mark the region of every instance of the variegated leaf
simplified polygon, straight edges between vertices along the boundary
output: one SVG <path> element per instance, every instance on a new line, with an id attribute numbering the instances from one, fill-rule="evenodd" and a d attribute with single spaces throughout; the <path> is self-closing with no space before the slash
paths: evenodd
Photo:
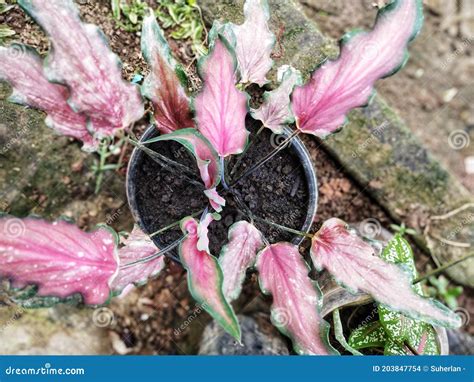
<path id="1" fill-rule="evenodd" d="M 43 70 L 43 63 L 39 56 L 31 49 L 23 45 L 14 44 L 9 47 L 0 47 L 0 79 L 7 81 L 13 87 L 13 94 L 9 97 L 10 101 L 26 105 L 42 110 L 47 113 L 46 124 L 60 134 L 73 137 L 82 141 L 86 150 L 93 150 L 97 147 L 97 143 L 87 129 L 87 118 L 82 114 L 75 113 L 67 102 L 69 95 L 68 89 L 61 85 L 52 83 L 47 80 Z"/>
<path id="2" fill-rule="evenodd" d="M 222 291 L 222 284 L 223 280 L 222 271 L 218 263 L 217 259 L 206 251 L 198 250 L 197 245 L 199 239 L 198 234 L 198 222 L 194 219 L 189 217 L 184 219 L 181 224 L 181 228 L 186 237 L 180 246 L 180 258 L 187 272 L 188 287 L 193 298 L 230 334 L 237 340 L 240 341 L 240 327 L 234 312 L 230 305 L 226 300 Z"/>
<path id="3" fill-rule="evenodd" d="M 239 66 L 241 76 L 240 83 L 245 84 L 255 83 L 261 86 L 268 82 L 266 75 L 273 65 L 271 54 L 275 41 L 275 37 L 268 27 L 269 13 L 269 8 L 266 0 L 246 0 L 244 7 L 244 12 L 245 20 L 243 24 L 237 25 L 230 23 L 221 26 L 217 24 L 215 28 L 226 37 L 227 40 L 232 43 L 235 50 Z"/>
<path id="4" fill-rule="evenodd" d="M 172 56 L 170 49 L 162 32 L 157 23 L 154 15 L 152 13 L 144 19 L 141 40 L 141 49 L 144 56 L 151 69 L 150 74 L 146 77 L 142 86 L 142 94 L 152 102 L 154 109 L 154 114 L 155 124 L 160 132 L 166 134 L 179 129 L 194 126 L 189 104 L 189 100 L 183 88 L 180 83 L 180 79 L 186 78 L 185 72 L 176 62 Z"/>
<path id="5" fill-rule="evenodd" d="M 222 249 L 219 258 L 219 262 L 222 269 L 224 278 L 223 287 L 224 295 L 228 301 L 232 301 L 238 298 L 240 294 L 247 270 L 255 264 L 257 252 L 263 245 L 262 237 L 260 231 L 252 224 L 246 221 L 240 221 L 235 223 L 229 228 L 228 235 L 228 243 Z"/>
<path id="6" fill-rule="evenodd" d="M 320 315 L 320 297 L 317 289 L 313 282 L 308 276 L 309 268 L 298 251 L 298 247 L 289 243 L 282 242 L 268 246 L 259 252 L 256 265 L 259 273 L 260 287 L 265 294 L 270 294 L 274 297 L 271 309 L 272 321 L 283 334 L 289 336 L 292 340 L 295 351 L 300 354 L 314 354 L 325 355 L 337 353 L 329 344 L 327 337 L 328 325 Z"/>
<path id="7" fill-rule="evenodd" d="M 117 275 L 112 282 L 111 288 L 116 291 L 120 291 L 132 284 L 141 285 L 145 283 L 150 279 L 158 275 L 163 268 L 165 264 L 163 255 L 153 258 L 159 250 L 150 238 L 137 226 L 135 226 L 129 236 L 124 242 L 124 246 L 118 250 L 118 255 L 120 262 L 120 267 Z"/>
<path id="8" fill-rule="evenodd" d="M 294 117 L 290 105 L 290 95 L 295 85 L 300 85 L 302 81 L 300 72 L 292 67 L 285 65 L 279 69 L 278 76 L 280 80 L 280 84 L 278 88 L 272 91 L 268 91 L 263 94 L 264 102 L 257 110 L 251 110 L 251 114 L 253 118 L 261 121 L 263 125 L 271 130 L 276 134 L 281 134 L 285 126 L 290 123 L 294 122 Z"/>
<path id="9" fill-rule="evenodd" d="M 388 337 L 398 342 L 402 342 L 406 341 L 414 348 L 420 347 L 423 354 L 438 354 L 437 338 L 436 333 L 432 334 L 434 330 L 432 326 L 421 321 L 411 319 L 383 305 L 378 306 L 379 319 L 386 332 Z M 382 252 L 381 258 L 388 262 L 401 266 L 409 276 L 410 282 L 418 277 L 412 250 L 409 243 L 400 234 L 396 234 L 389 242 Z M 422 286 L 418 283 L 411 287 L 418 294 L 423 296 Z M 423 353 L 426 349 L 427 353 Z"/>
<path id="10" fill-rule="evenodd" d="M 355 349 L 376 348 L 383 348 L 387 341 L 387 336 L 384 329 L 378 321 L 376 321 L 361 326 L 353 330 L 348 340 L 348 344 Z"/>
<path id="11" fill-rule="evenodd" d="M 112 135 L 119 129 L 126 128 L 132 123 L 141 118 L 144 113 L 144 107 L 137 87 L 124 81 L 121 76 L 120 62 L 117 56 L 111 52 L 101 31 L 95 25 L 82 23 L 77 9 L 72 0 L 53 1 L 49 0 L 18 0 L 18 4 L 45 30 L 49 37 L 53 48 L 47 59 L 46 72 L 49 80 L 67 84 L 71 91 L 69 102 L 75 111 L 85 113 L 90 119 L 90 129 L 100 136 Z"/>
<path id="12" fill-rule="evenodd" d="M 297 127 L 300 131 L 322 137 L 326 136 L 341 127 L 345 122 L 347 112 L 354 108 L 367 104 L 373 91 L 374 84 L 377 79 L 391 75 L 404 65 L 408 56 L 406 46 L 416 35 L 421 27 L 423 17 L 422 8 L 422 0 L 395 0 L 380 10 L 374 29 L 368 32 L 358 31 L 344 37 L 339 58 L 334 61 L 328 61 L 315 71 L 310 80 L 305 86 L 295 88 L 292 98 L 292 106 L 297 122 Z"/>
<path id="13" fill-rule="evenodd" d="M 236 88 L 236 63 L 232 54 L 223 39 L 217 38 L 208 56 L 201 59 L 198 65 L 200 75 L 204 82 L 203 89 L 195 98 L 194 103 L 196 114 L 196 119 L 199 131 L 207 138 L 220 156 L 225 157 L 232 154 L 238 154 L 242 152 L 247 141 L 248 133 L 245 127 L 245 117 L 247 113 L 247 96 Z"/>
<path id="14" fill-rule="evenodd" d="M 226 204 L 226 200 L 220 195 L 218 193 L 215 187 L 214 188 L 208 189 L 204 191 L 204 193 L 208 198 L 212 208 L 217 212 L 221 212 L 223 208 Z"/>
<path id="15" fill-rule="evenodd" d="M 38 295 L 65 298 L 78 293 L 82 295 L 83 299 L 86 304 L 96 305 L 105 303 L 108 299 L 110 294 L 110 284 L 118 269 L 118 261 L 116 247 L 116 234 L 109 229 L 102 227 L 93 232 L 87 233 L 72 224 L 65 221 L 58 221 L 51 223 L 40 219 L 32 218 L 19 219 L 12 217 L 2 217 L 0 223 L 0 276 L 10 279 L 14 288 L 23 288 L 29 285 L 36 285 Z"/>
<path id="16" fill-rule="evenodd" d="M 362 291 L 369 294 L 378 302 L 388 306 L 393 310 L 400 312 L 414 319 L 418 319 L 438 325 L 457 327 L 461 324 L 460 318 L 456 314 L 440 304 L 420 296 L 412 290 L 410 279 L 400 267 L 386 262 L 375 255 L 372 247 L 355 234 L 349 231 L 344 222 L 336 218 L 332 218 L 325 222 L 321 228 L 313 238 L 311 249 L 311 256 L 316 269 L 327 269 L 338 282 L 351 291 Z"/>

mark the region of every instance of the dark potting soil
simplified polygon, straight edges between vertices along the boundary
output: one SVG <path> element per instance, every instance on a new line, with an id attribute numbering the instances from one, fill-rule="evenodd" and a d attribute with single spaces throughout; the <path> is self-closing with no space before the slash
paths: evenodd
<path id="1" fill-rule="evenodd" d="M 296 229 L 301 229 L 306 218 L 309 196 L 305 173 L 298 157 L 289 147 L 280 152 L 271 160 L 233 187 L 241 200 L 249 207 L 253 215 L 281 225 Z M 199 212 L 208 205 L 208 200 L 203 193 L 203 189 L 190 183 L 177 171 L 164 168 L 148 156 L 143 154 L 138 165 L 139 169 L 136 178 L 136 197 L 139 213 L 143 220 L 145 230 L 150 234 L 185 217 Z M 259 126 L 254 122 L 249 122 L 247 128 L 252 133 L 249 139 L 251 145 L 240 161 L 241 156 L 233 156 L 227 163 L 227 179 L 229 183 L 245 170 L 250 168 L 282 141 L 283 137 L 274 135 L 266 129 L 257 137 L 254 135 Z M 232 195 L 222 190 L 221 194 L 226 200 L 226 205 L 221 213 L 222 219 L 211 223 L 209 233 L 211 253 L 218 255 L 223 244 L 227 242 L 228 228 L 234 223 L 243 219 L 248 220 L 244 212 L 238 208 Z M 147 147 L 194 170 L 197 180 L 199 176 L 194 157 L 179 144 L 171 141 L 151 144 Z M 256 227 L 262 232 L 269 242 L 290 241 L 295 238 L 293 234 L 255 220 Z M 168 245 L 182 237 L 182 232 L 178 226 L 165 232 L 158 237 L 162 247 Z"/>

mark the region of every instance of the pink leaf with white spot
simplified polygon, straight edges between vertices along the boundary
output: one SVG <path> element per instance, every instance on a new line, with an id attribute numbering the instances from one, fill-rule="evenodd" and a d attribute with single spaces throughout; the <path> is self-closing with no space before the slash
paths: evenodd
<path id="1" fill-rule="evenodd" d="M 291 67 L 284 66 L 279 69 L 278 74 L 281 82 L 278 88 L 272 91 L 263 93 L 264 103 L 257 109 L 250 110 L 253 118 L 261 121 L 264 127 L 268 128 L 277 134 L 281 134 L 285 126 L 290 123 L 294 122 L 294 117 L 291 110 L 290 103 L 290 95 L 295 85 L 301 84 L 301 75 L 299 71 Z"/>
<path id="2" fill-rule="evenodd" d="M 248 133 L 245 127 L 245 117 L 247 113 L 247 96 L 236 88 L 236 63 L 232 54 L 224 42 L 218 37 L 208 56 L 200 60 L 198 67 L 200 75 L 204 82 L 203 89 L 196 97 L 194 101 L 196 113 L 196 119 L 199 131 L 207 138 L 220 156 L 225 157 L 232 154 L 237 154 L 242 152 L 247 141 Z"/>
<path id="3" fill-rule="evenodd" d="M 456 314 L 440 304 L 420 296 L 412 288 L 410 275 L 394 264 L 389 263 L 376 256 L 372 247 L 354 233 L 349 231 L 345 223 L 339 219 L 333 218 L 325 222 L 321 228 L 313 238 L 311 249 L 311 255 L 313 262 L 317 269 L 327 269 L 339 283 L 353 292 L 360 291 L 370 294 L 375 300 L 407 316 L 437 325 L 457 327 L 461 324 L 460 319 Z"/>
<path id="4" fill-rule="evenodd" d="M 235 50 L 239 66 L 241 77 L 240 82 L 244 84 L 255 83 L 261 86 L 268 82 L 266 75 L 273 65 L 271 54 L 275 41 L 275 37 L 268 27 L 269 13 L 268 4 L 266 0 L 247 0 L 244 5 L 244 12 L 245 20 L 243 24 L 237 25 L 230 23 L 224 26 L 220 31 L 233 46 Z"/>
<path id="5" fill-rule="evenodd" d="M 229 228 L 228 236 L 229 242 L 222 249 L 219 258 L 219 262 L 223 272 L 224 278 L 223 287 L 224 295 L 228 301 L 232 301 L 239 297 L 246 274 L 247 269 L 254 266 L 258 251 L 263 245 L 261 234 L 254 225 L 246 221 L 239 221 Z"/>
<path id="6" fill-rule="evenodd" d="M 226 205 L 226 201 L 223 197 L 219 195 L 215 187 L 211 189 L 208 189 L 203 192 L 207 196 L 212 207 L 216 212 L 220 212 L 222 211 L 222 207 Z"/>
<path id="7" fill-rule="evenodd" d="M 297 87 L 293 93 L 292 100 L 292 106 L 299 130 L 321 137 L 325 137 L 339 128 L 345 123 L 347 112 L 356 107 L 364 106 L 369 100 L 376 80 L 393 74 L 406 62 L 408 55 L 406 48 L 407 44 L 416 36 L 421 27 L 423 17 L 421 0 L 396 0 L 379 11 L 375 27 L 369 32 L 354 32 L 344 37 L 339 58 L 334 61 L 328 61 L 315 71 L 309 83 L 301 87 Z"/>
<path id="8" fill-rule="evenodd" d="M 45 111 L 48 115 L 45 122 L 50 127 L 61 134 L 79 139 L 84 143 L 84 149 L 90 150 L 95 148 L 97 143 L 87 129 L 87 118 L 82 114 L 75 113 L 67 102 L 69 92 L 66 87 L 48 81 L 43 70 L 43 62 L 37 54 L 26 46 L 16 44 L 9 47 L 0 47 L 0 79 L 7 81 L 13 88 L 13 94 L 9 97 L 10 101 L 26 105 Z"/>
<path id="9" fill-rule="evenodd" d="M 77 293 L 81 294 L 86 304 L 96 305 L 105 303 L 110 296 L 110 283 L 118 268 L 115 235 L 112 231 L 104 227 L 100 227 L 95 232 L 86 233 L 74 225 L 65 221 L 49 222 L 34 218 L 21 219 L 10 217 L 2 217 L 0 223 L 0 276 L 11 279 L 14 288 L 22 288 L 28 285 L 36 285 L 38 289 L 38 295 L 65 298 Z"/>
<path id="10" fill-rule="evenodd" d="M 150 67 L 150 74 L 146 77 L 142 86 L 142 94 L 153 102 L 155 124 L 159 131 L 166 134 L 179 129 L 194 126 L 189 105 L 189 100 L 179 80 L 178 75 L 182 78 L 186 76 L 181 66 L 177 64 L 171 54 L 170 49 L 153 13 L 144 19 L 142 32 L 141 45 L 142 52 Z"/>
<path id="11" fill-rule="evenodd" d="M 122 290 L 131 284 L 140 285 L 146 283 L 148 279 L 155 277 L 163 268 L 165 264 L 163 254 L 157 257 L 153 257 L 159 250 L 150 238 L 137 226 L 135 226 L 129 236 L 124 242 L 124 246 L 118 250 L 118 255 L 120 262 L 120 267 L 117 275 L 112 282 L 111 288 L 118 291 Z"/>
<path id="12" fill-rule="evenodd" d="M 271 309 L 273 324 L 284 334 L 291 337 L 295 351 L 301 354 L 317 354 L 321 355 L 334 354 L 335 350 L 330 347 L 327 338 L 328 325 L 320 315 L 320 297 L 317 289 L 308 275 L 309 269 L 295 245 L 285 242 L 269 245 L 259 253 L 256 264 L 259 274 L 260 287 L 265 294 L 270 294 L 274 297 Z"/>
<path id="13" fill-rule="evenodd" d="M 102 33 L 95 25 L 82 23 L 79 17 L 79 13 L 72 0 L 53 1 L 49 0 L 18 0 L 19 5 L 45 30 L 49 37 L 52 45 L 52 50 L 47 59 L 46 71 L 49 80 L 67 84 L 72 92 L 69 102 L 75 111 L 83 112 L 90 117 L 90 128 L 100 136 L 112 135 L 119 129 L 126 128 L 132 123 L 141 118 L 144 113 L 144 107 L 137 87 L 124 81 L 121 76 L 120 62 L 117 56 L 110 50 Z"/>
<path id="14" fill-rule="evenodd" d="M 181 228 L 186 237 L 180 246 L 180 258 L 187 272 L 188 287 L 193 298 L 230 334 L 239 341 L 241 336 L 239 324 L 231 306 L 226 300 L 222 291 L 222 283 L 223 279 L 222 272 L 216 258 L 205 251 L 198 250 L 197 245 L 199 239 L 198 234 L 198 224 L 196 220 L 192 218 L 184 218 L 181 224 Z"/>

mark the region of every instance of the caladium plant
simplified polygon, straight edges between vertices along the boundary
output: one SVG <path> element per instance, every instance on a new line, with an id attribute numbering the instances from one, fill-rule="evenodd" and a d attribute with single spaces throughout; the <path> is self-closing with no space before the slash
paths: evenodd
<path id="1" fill-rule="evenodd" d="M 232 186 L 268 161 L 300 132 L 325 137 L 343 126 L 347 112 L 368 102 L 376 80 L 396 72 L 407 60 L 407 45 L 418 33 L 422 20 L 421 0 L 395 0 L 380 10 L 373 30 L 344 35 L 340 57 L 320 66 L 305 85 L 298 70 L 285 65 L 278 69 L 279 88 L 264 93 L 262 105 L 249 111 L 253 118 L 276 134 L 294 126 L 287 140 L 241 176 L 228 179 L 226 164 L 230 155 L 245 155 L 249 133 L 246 127 L 249 96 L 244 90 L 251 82 L 263 87 L 273 63 L 271 56 L 275 38 L 268 25 L 269 9 L 266 0 L 247 0 L 244 7 L 245 21 L 242 25 L 215 23 L 209 34 L 209 53 L 198 62 L 198 72 L 204 85 L 197 94 L 188 94 L 185 72 L 173 56 L 152 13 L 143 22 L 141 51 L 151 70 L 141 87 L 141 94 L 150 100 L 153 108 L 152 123 L 160 134 L 155 138 L 135 143 L 137 148 L 179 176 L 187 176 L 191 170 L 149 148 L 151 143 L 174 141 L 181 145 L 194 157 L 204 193 L 210 200 L 199 221 L 188 215 L 181 220 L 182 238 L 166 248 L 158 249 L 147 235 L 137 227 L 121 244 L 116 234 L 103 227 L 87 234 L 64 220 L 51 223 L 35 218 L 18 219 L 10 216 L 0 218 L 0 228 L 5 234 L 0 239 L 0 276 L 9 279 L 13 288 L 33 288 L 38 296 L 62 301 L 78 295 L 85 304 L 100 305 L 132 285 L 141 285 L 163 270 L 169 250 L 179 244 L 180 262 L 186 270 L 190 293 L 224 329 L 240 342 L 240 327 L 231 302 L 239 298 L 247 271 L 256 267 L 262 291 L 273 299 L 271 310 L 272 322 L 291 340 L 298 354 L 337 354 L 328 340 L 328 325 L 320 313 L 322 297 L 316 279 L 309 277 L 311 269 L 297 246 L 286 242 L 270 243 L 254 224 L 256 217 Z M 145 114 L 138 88 L 122 79 L 117 57 L 110 51 L 96 27 L 82 23 L 72 0 L 55 3 L 45 0 L 18 0 L 19 4 L 47 31 L 53 48 L 44 63 L 38 56 L 24 47 L 20 58 L 10 53 L 14 47 L 0 49 L 0 77 L 10 83 L 14 90 L 12 99 L 47 112 L 47 123 L 58 132 L 81 140 L 87 148 L 93 149 L 101 137 L 114 135 L 118 130 L 127 129 Z M 311 259 L 315 269 L 326 269 L 350 292 L 362 291 L 371 295 L 378 304 L 380 320 L 353 332 L 347 344 L 354 349 L 383 345 L 387 354 L 403 353 L 406 345 L 428 355 L 437 353 L 431 345 L 435 333 L 432 325 L 459 326 L 460 319 L 446 308 L 422 296 L 418 286 L 411 286 L 416 272 L 411 255 L 407 255 L 407 243 L 397 236 L 388 246 L 381 257 L 377 257 L 370 246 L 343 222 L 335 218 L 326 221 L 318 232 L 312 236 Z M 246 219 L 230 226 L 227 244 L 223 246 L 218 259 L 210 251 L 208 233 L 225 205 L 223 190 L 233 196 Z M 411 335 L 398 324 L 410 321 Z"/>

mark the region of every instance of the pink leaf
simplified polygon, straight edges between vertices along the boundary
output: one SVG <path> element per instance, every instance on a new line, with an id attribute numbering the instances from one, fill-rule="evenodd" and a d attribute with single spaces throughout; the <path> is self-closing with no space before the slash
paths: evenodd
<path id="1" fill-rule="evenodd" d="M 255 226 L 245 221 L 239 221 L 231 226 L 228 233 L 229 243 L 222 248 L 219 258 L 219 262 L 223 272 L 224 278 L 223 287 L 224 295 L 229 302 L 237 299 L 241 292 L 242 287 L 246 274 L 247 269 L 254 266 L 258 249 L 262 247 L 263 243 L 261 235 Z"/>
<path id="2" fill-rule="evenodd" d="M 151 69 L 150 74 L 146 77 L 142 86 L 142 92 L 144 96 L 151 100 L 154 108 L 154 117 L 156 126 L 161 132 L 166 134 L 178 129 L 194 126 L 189 105 L 189 100 L 185 92 L 178 79 L 178 72 L 181 77 L 185 76 L 183 69 L 178 65 L 172 56 L 168 45 L 156 21 L 155 16 L 152 14 L 144 19 L 141 42 L 141 47 L 143 54 Z"/>
<path id="3" fill-rule="evenodd" d="M 444 306 L 422 297 L 413 291 L 409 275 L 396 265 L 386 262 L 375 255 L 372 247 L 355 234 L 350 232 L 344 222 L 336 218 L 332 218 L 325 222 L 313 239 L 311 250 L 311 255 L 314 265 L 319 269 L 327 269 L 335 278 L 342 285 L 352 291 L 361 291 L 369 294 L 377 301 L 388 306 L 393 310 L 398 311 L 414 319 L 418 319 L 438 325 L 456 327 L 460 326 L 460 318 Z"/>
<path id="4" fill-rule="evenodd" d="M 244 5 L 244 13 L 245 19 L 244 23 L 240 25 L 230 24 L 225 26 L 220 31 L 234 47 L 238 61 L 241 77 L 240 82 L 244 84 L 255 83 L 261 86 L 268 82 L 266 75 L 273 65 L 273 61 L 271 58 L 271 52 L 275 41 L 275 37 L 268 27 L 269 13 L 268 4 L 266 0 L 247 0 Z"/>
<path id="5" fill-rule="evenodd" d="M 207 213 L 201 220 L 198 225 L 198 229 L 197 233 L 198 237 L 197 248 L 200 251 L 205 251 L 210 254 L 209 245 L 209 237 L 208 239 L 209 226 L 213 221 L 217 221 L 221 219 L 221 216 L 217 213 Z"/>
<path id="6" fill-rule="evenodd" d="M 299 252 L 297 246 L 283 242 L 268 246 L 259 253 L 257 260 L 257 268 L 259 272 L 259 280 L 262 291 L 273 296 L 272 313 L 272 320 L 281 332 L 291 338 L 296 352 L 300 354 L 317 354 L 324 355 L 336 353 L 328 343 L 327 336 L 328 326 L 319 313 L 320 296 L 312 281 L 308 276 L 309 269 Z"/>
<path id="7" fill-rule="evenodd" d="M 187 236 L 180 246 L 180 258 L 187 271 L 188 286 L 191 293 L 195 300 L 230 334 L 240 342 L 240 328 L 236 317 L 231 306 L 225 299 L 222 290 L 222 272 L 218 263 L 217 259 L 208 253 L 197 249 L 198 237 L 198 224 L 196 220 L 192 218 L 184 218 L 181 224 L 181 228 Z"/>
<path id="8" fill-rule="evenodd" d="M 52 81 L 67 84 L 71 90 L 71 96 L 69 102 L 75 111 L 83 112 L 91 118 L 90 128 L 100 136 L 113 135 L 117 129 L 125 128 L 143 116 L 144 110 L 140 95 L 136 86 L 122 80 L 120 62 L 116 55 L 111 52 L 105 40 L 104 36 L 96 26 L 82 23 L 77 9 L 71 0 L 54 1 L 48 0 L 18 0 L 19 5 L 34 18 L 48 34 L 53 48 L 47 60 L 47 76 Z"/>
<path id="9" fill-rule="evenodd" d="M 211 189 L 204 190 L 204 194 L 207 196 L 212 207 L 216 212 L 220 212 L 222 211 L 222 207 L 226 205 L 226 201 L 223 197 L 219 195 L 215 187 Z"/>
<path id="10" fill-rule="evenodd" d="M 421 0 L 396 0 L 380 11 L 374 28 L 369 32 L 356 32 L 344 37 L 340 55 L 337 60 L 327 62 L 314 72 L 309 83 L 302 87 L 296 87 L 292 97 L 292 105 L 298 128 L 303 132 L 313 134 L 320 137 L 324 137 L 333 132 L 344 124 L 347 112 L 354 108 L 367 104 L 372 93 L 374 84 L 377 79 L 393 74 L 404 64 L 408 56 L 406 48 L 408 42 L 414 38 L 420 29 L 423 17 Z"/>
<path id="11" fill-rule="evenodd" d="M 248 133 L 245 127 L 245 118 L 247 111 L 247 96 L 235 87 L 236 79 L 236 65 L 233 56 L 220 37 L 215 43 L 209 55 L 199 62 L 199 73 L 204 82 L 203 90 L 195 98 L 196 119 L 199 131 L 208 139 L 221 157 L 241 153 L 247 141 Z"/>
<path id="12" fill-rule="evenodd" d="M 65 298 L 77 293 L 81 294 L 86 304 L 98 305 L 106 302 L 109 297 L 111 280 L 116 273 L 118 266 L 115 237 L 109 229 L 102 227 L 93 232 L 86 233 L 74 225 L 64 221 L 50 222 L 34 218 L 19 219 L 11 217 L 2 217 L 0 223 L 0 276 L 12 279 L 14 288 L 22 288 L 28 285 L 38 285 L 38 296 L 51 296 Z"/>
<path id="13" fill-rule="evenodd" d="M 187 128 L 176 131 L 153 138 L 141 143 L 146 144 L 162 141 L 172 140 L 180 143 L 190 152 L 195 156 L 200 174 L 206 188 L 211 189 L 215 188 L 219 183 L 221 179 L 220 174 L 220 162 L 217 154 L 213 147 L 207 139 L 195 129 L 191 128 Z"/>
<path id="14" fill-rule="evenodd" d="M 87 120 L 85 116 L 74 112 L 67 102 L 69 95 L 67 88 L 61 85 L 50 83 L 46 78 L 43 71 L 43 64 L 38 55 L 26 46 L 16 44 L 9 47 L 0 47 L 0 79 L 6 80 L 13 88 L 13 93 L 10 97 L 11 101 L 43 110 L 47 113 L 46 124 L 59 133 L 79 139 L 84 142 L 84 148 L 90 150 L 95 148 L 97 143 L 87 129 Z"/>
<path id="15" fill-rule="evenodd" d="M 255 110 L 251 110 L 251 114 L 253 118 L 261 121 L 263 125 L 277 134 L 281 134 L 285 125 L 294 122 L 294 117 L 291 110 L 290 103 L 290 95 L 295 85 L 301 84 L 301 75 L 299 71 L 289 66 L 284 65 L 278 70 L 278 76 L 280 79 L 280 86 L 276 89 L 272 91 L 264 93 L 264 101 L 260 108 Z"/>
<path id="16" fill-rule="evenodd" d="M 129 236 L 125 241 L 123 247 L 119 249 L 118 254 L 120 261 L 120 267 L 117 275 L 112 283 L 112 289 L 120 291 L 132 284 L 140 285 L 145 283 L 148 279 L 156 276 L 163 268 L 165 264 L 163 255 L 152 259 L 152 258 L 159 250 L 150 238 L 137 226 L 135 226 Z"/>

